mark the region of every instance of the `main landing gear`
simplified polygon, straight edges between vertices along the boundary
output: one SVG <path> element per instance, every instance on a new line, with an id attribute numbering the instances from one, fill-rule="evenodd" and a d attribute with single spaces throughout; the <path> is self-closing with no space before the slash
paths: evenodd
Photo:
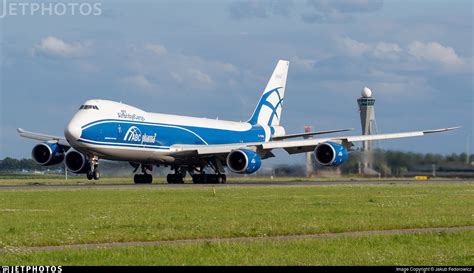
<path id="1" fill-rule="evenodd" d="M 214 174 L 207 174 L 203 171 L 206 166 L 201 166 L 199 170 L 199 174 L 193 175 L 193 183 L 198 184 L 222 184 L 226 183 L 226 176 L 224 173 L 225 171 L 223 166 L 221 160 L 216 157 L 207 161 L 207 166 L 208 166 L 213 170 Z"/>
<path id="2" fill-rule="evenodd" d="M 197 167 L 191 166 L 182 166 L 180 167 L 176 166 L 172 166 L 171 170 L 175 170 L 175 174 L 168 174 L 167 178 L 167 182 L 171 184 L 183 184 L 186 172 L 189 172 L 192 177 L 193 183 L 198 184 L 221 184 L 226 183 L 226 176 L 224 173 L 224 169 L 220 160 L 216 158 L 208 161 L 204 161 L 201 166 Z M 204 169 L 208 166 L 213 170 L 214 174 L 205 174 Z"/>
<path id="3" fill-rule="evenodd" d="M 174 174 L 168 174 L 167 177 L 167 182 L 170 184 L 182 184 L 184 183 L 184 179 L 186 175 L 186 171 L 184 168 L 176 167 L 172 166 L 174 167 L 171 167 L 172 170 L 176 170 Z"/>
<path id="4" fill-rule="evenodd" d="M 152 166 L 150 165 L 146 165 L 142 164 L 141 167 L 142 174 L 135 174 L 134 177 L 134 183 L 137 184 L 151 184 L 153 180 L 153 178 L 152 174 L 150 174 L 146 171 L 152 171 Z M 135 170 L 135 172 L 138 168 L 138 165 Z"/>
<path id="5" fill-rule="evenodd" d="M 145 173 L 143 174 L 135 174 L 134 177 L 134 183 L 137 184 L 151 184 L 153 180 L 153 176 L 150 174 Z"/>
<path id="6" fill-rule="evenodd" d="M 226 175 L 224 174 L 207 174 L 204 173 L 200 174 L 196 174 L 192 176 L 193 183 L 198 184 L 222 184 L 226 183 Z"/>
<path id="7" fill-rule="evenodd" d="M 100 173 L 98 169 L 98 162 L 99 158 L 96 156 L 94 155 L 89 157 L 90 165 L 90 169 L 87 173 L 86 175 L 88 180 L 93 180 L 91 179 L 98 180 L 100 179 Z"/>
<path id="8" fill-rule="evenodd" d="M 198 184 L 221 184 L 226 183 L 226 175 L 224 174 L 207 174 L 203 173 L 196 174 L 192 174 L 192 179 L 193 183 Z M 168 174 L 167 177 L 167 182 L 170 184 L 184 184 L 185 173 L 180 172 L 176 172 L 173 174 Z"/>

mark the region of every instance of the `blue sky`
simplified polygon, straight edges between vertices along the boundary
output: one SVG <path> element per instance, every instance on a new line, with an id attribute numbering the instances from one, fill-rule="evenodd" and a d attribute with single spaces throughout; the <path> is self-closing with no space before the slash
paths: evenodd
<path id="1" fill-rule="evenodd" d="M 465 151 L 468 134 L 473 135 L 473 1 L 436 1 L 328 0 L 288 1 L 251 0 L 221 1 L 87 1 L 101 4 L 101 16 L 66 15 L 62 16 L 19 15 L 0 18 L 1 69 L 0 156 L 28 157 L 35 142 L 19 138 L 15 131 L 17 127 L 39 132 L 61 135 L 64 127 L 82 102 L 93 97 L 126 102 L 149 111 L 234 120 L 247 120 L 251 113 L 278 59 L 291 60 L 282 123 L 289 133 L 301 132 L 304 125 L 312 125 L 317 130 L 355 127 L 361 133 L 356 100 L 364 86 L 371 87 L 377 100 L 376 111 L 378 130 L 383 133 L 461 125 L 462 129 L 455 132 L 412 139 L 384 141 L 378 144 L 381 148 L 420 152 L 448 153 Z M 472 136 L 469 146 L 474 147 Z"/>

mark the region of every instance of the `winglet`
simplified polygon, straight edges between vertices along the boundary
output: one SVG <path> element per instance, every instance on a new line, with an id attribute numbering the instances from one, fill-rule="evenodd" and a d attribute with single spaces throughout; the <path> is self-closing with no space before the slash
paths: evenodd
<path id="1" fill-rule="evenodd" d="M 455 126 L 457 127 L 453 127 L 437 129 L 423 131 L 424 134 L 434 133 L 443 132 L 449 131 L 461 128 L 461 126 Z"/>

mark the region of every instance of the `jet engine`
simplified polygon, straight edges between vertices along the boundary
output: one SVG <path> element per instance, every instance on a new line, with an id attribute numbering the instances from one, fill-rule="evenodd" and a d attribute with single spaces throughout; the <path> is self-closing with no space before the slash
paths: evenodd
<path id="1" fill-rule="evenodd" d="M 32 157 L 34 161 L 40 165 L 44 166 L 48 166 L 58 164 L 62 162 L 64 158 L 65 148 L 67 148 L 56 143 L 51 143 L 45 142 L 36 145 L 32 150 Z"/>
<path id="2" fill-rule="evenodd" d="M 81 153 L 73 149 L 70 150 L 70 151 L 66 153 L 65 158 L 65 164 L 68 170 L 74 173 L 87 173 L 90 169 L 90 163 L 88 159 Z"/>
<path id="3" fill-rule="evenodd" d="M 261 159 L 259 155 L 255 152 L 250 150 L 244 149 L 237 149 L 239 150 L 234 150 L 229 153 L 227 157 L 227 165 L 232 172 L 237 173 L 246 174 L 250 174 L 256 172 L 261 166 Z"/>
<path id="4" fill-rule="evenodd" d="M 333 166 L 335 167 L 340 165 L 346 161 L 348 156 L 348 152 L 344 145 L 332 142 L 325 142 L 317 145 L 314 152 L 316 160 L 320 165 L 327 166 Z"/>

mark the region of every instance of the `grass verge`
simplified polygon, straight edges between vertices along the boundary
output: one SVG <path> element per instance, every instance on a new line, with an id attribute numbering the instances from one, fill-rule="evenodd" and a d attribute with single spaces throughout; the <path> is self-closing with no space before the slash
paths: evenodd
<path id="1" fill-rule="evenodd" d="M 471 266 L 474 261 L 474 255 L 471 242 L 474 236 L 474 231 L 464 231 L 464 232 L 421 234 L 389 235 L 316 239 L 287 241 L 260 241 L 233 243 L 207 243 L 142 247 L 127 247 L 121 248 L 26 252 L 13 250 L 5 255 L 0 256 L 0 263 L 11 265 L 39 264 L 58 265 L 398 265 L 444 265 Z"/>

